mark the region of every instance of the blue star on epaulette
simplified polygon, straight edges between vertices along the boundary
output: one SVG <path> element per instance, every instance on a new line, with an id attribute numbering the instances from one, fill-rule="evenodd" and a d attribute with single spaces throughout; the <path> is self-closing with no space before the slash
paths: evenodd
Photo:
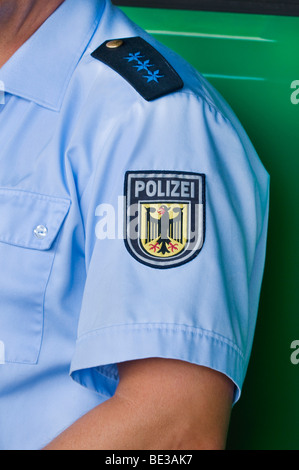
<path id="1" fill-rule="evenodd" d="M 130 53 L 129 56 L 124 58 L 126 60 L 128 60 L 128 62 L 132 62 L 135 61 L 139 62 L 140 59 L 143 58 L 143 57 L 140 52 L 138 52 L 134 54 L 132 53 Z"/>
<path id="2" fill-rule="evenodd" d="M 134 68 L 137 68 L 137 72 L 140 72 L 138 71 L 144 70 L 148 71 L 149 66 L 150 67 L 151 67 L 155 66 L 150 64 L 150 60 L 146 60 L 143 64 L 141 61 L 139 65 L 135 65 Z"/>
<path id="3" fill-rule="evenodd" d="M 154 72 L 153 73 L 149 71 L 148 70 L 149 75 L 147 76 L 142 76 L 147 79 L 147 83 L 153 82 L 159 83 L 159 79 L 162 78 L 164 78 L 164 75 L 159 75 L 160 71 L 158 70 Z"/>

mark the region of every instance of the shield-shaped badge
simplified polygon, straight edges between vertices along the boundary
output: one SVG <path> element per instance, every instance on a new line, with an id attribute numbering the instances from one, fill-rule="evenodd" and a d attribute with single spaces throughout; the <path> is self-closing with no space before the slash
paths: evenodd
<path id="1" fill-rule="evenodd" d="M 203 247 L 205 232 L 205 175 L 201 174 L 181 172 L 146 171 L 148 172 L 127 172 L 125 186 L 126 206 L 125 241 L 128 251 L 140 262 L 151 267 L 163 269 L 176 267 L 186 263 L 196 257 Z"/>

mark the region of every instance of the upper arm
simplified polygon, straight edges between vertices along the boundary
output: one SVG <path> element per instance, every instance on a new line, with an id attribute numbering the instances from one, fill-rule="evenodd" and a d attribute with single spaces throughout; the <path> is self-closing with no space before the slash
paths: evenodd
<path id="1" fill-rule="evenodd" d="M 148 436 L 147 442 L 152 444 L 155 449 L 170 449 L 175 450 L 190 449 L 224 449 L 225 447 L 234 393 L 234 383 L 224 375 L 211 369 L 180 361 L 151 358 L 151 359 L 135 361 L 119 364 L 120 382 L 115 396 L 129 403 L 141 422 L 137 424 L 144 434 Z M 145 422 L 141 421 L 143 416 Z"/>
<path id="2" fill-rule="evenodd" d="M 85 222 L 87 279 L 82 304 L 77 342 L 71 368 L 72 377 L 79 382 L 93 388 L 107 398 L 113 396 L 120 380 L 117 364 L 157 358 L 181 361 L 198 371 L 204 370 L 205 374 L 196 383 L 199 390 L 197 403 L 203 403 L 203 410 L 216 410 L 215 401 L 209 402 L 221 388 L 213 386 L 211 377 L 220 377 L 219 372 L 234 383 L 234 402 L 239 398 L 249 360 L 255 326 L 265 255 L 267 220 L 268 182 L 267 175 L 249 141 L 241 137 L 229 120 L 203 100 L 186 93 L 177 93 L 150 104 L 138 100 L 109 132 L 99 132 L 99 138 L 106 138 L 95 146 L 100 152 L 98 163 L 90 184 L 84 194 L 82 214 Z M 160 239 L 162 223 L 155 203 L 159 208 L 165 204 L 170 212 L 166 227 L 174 241 L 166 253 Z M 124 186 L 135 203 L 126 225 L 123 220 Z M 144 236 L 146 224 L 151 222 L 157 233 L 157 238 Z M 123 225 L 132 228 L 132 242 L 123 236 Z M 185 229 L 174 236 L 175 221 L 183 221 Z M 158 386 L 168 375 L 157 374 Z M 181 396 L 185 391 L 185 376 L 181 383 Z M 144 382 L 135 380 L 137 390 Z M 148 189 L 144 191 L 145 181 L 149 181 Z M 199 202 L 196 206 L 193 202 L 195 195 Z M 221 393 L 217 397 L 221 401 L 225 395 Z M 132 176 L 130 187 L 127 175 Z"/>

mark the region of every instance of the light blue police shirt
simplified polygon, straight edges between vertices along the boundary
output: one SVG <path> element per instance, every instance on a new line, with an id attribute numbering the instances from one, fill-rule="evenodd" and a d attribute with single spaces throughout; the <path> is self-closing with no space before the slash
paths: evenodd
<path id="1" fill-rule="evenodd" d="M 40 449 L 81 416 L 113 395 L 118 383 L 117 362 L 151 357 L 173 358 L 209 367 L 227 375 L 236 385 L 235 402 L 239 399 L 251 352 L 264 265 L 267 227 L 269 178 L 244 131 L 228 106 L 214 89 L 186 63 L 133 24 L 107 0 L 67 0 L 0 70 L 0 80 L 5 89 L 4 103 L 0 107 L 0 260 L 0 449 Z M 143 37 L 164 56 L 184 81 L 184 88 L 152 101 L 145 100 L 124 77 L 91 54 L 108 39 Z M 142 57 L 137 49 L 122 59 L 151 86 L 163 79 L 149 57 Z"/>

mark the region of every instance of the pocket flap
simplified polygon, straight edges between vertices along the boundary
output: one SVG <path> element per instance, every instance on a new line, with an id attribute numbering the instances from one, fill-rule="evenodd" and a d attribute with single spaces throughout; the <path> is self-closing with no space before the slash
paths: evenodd
<path id="1" fill-rule="evenodd" d="M 39 250 L 49 250 L 53 243 L 62 225 L 69 210 L 71 200 L 47 196 L 29 192 L 9 189 L 0 189 L 0 242 L 25 248 Z"/>

